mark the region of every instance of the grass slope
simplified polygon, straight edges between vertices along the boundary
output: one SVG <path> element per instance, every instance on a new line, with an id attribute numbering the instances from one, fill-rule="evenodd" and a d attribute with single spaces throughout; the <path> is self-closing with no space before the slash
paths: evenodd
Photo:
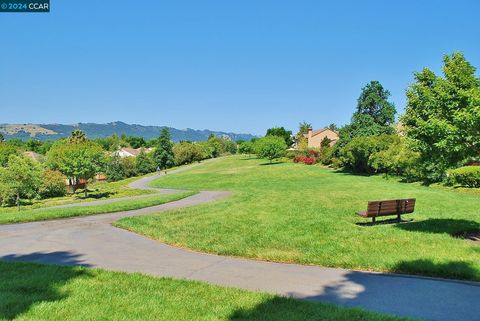
<path id="1" fill-rule="evenodd" d="M 0 224 L 5 224 L 55 219 L 108 213 L 138 209 L 162 204 L 178 200 L 194 194 L 196 192 L 179 192 L 181 193 L 158 195 L 137 199 L 121 201 L 107 204 L 83 206 L 63 208 L 50 208 L 38 209 L 5 213 L 0 213 Z"/>
<path id="2" fill-rule="evenodd" d="M 162 320 L 169 321 L 200 320 L 211 321 L 244 320 L 283 321 L 300 320 L 304 321 L 323 320 L 391 321 L 404 319 L 385 316 L 356 309 L 347 309 L 325 304 L 302 301 L 265 294 L 215 286 L 197 282 L 150 277 L 139 274 L 129 274 L 77 268 L 19 263 L 0 262 L 0 320 L 37 321 L 46 320 L 50 321 L 79 320 L 127 321 Z"/>
<path id="3" fill-rule="evenodd" d="M 98 182 L 90 184 L 88 186 L 89 193 L 86 199 L 81 189 L 77 193 L 77 194 L 39 200 L 23 200 L 21 210 L 29 210 L 67 204 L 93 201 L 106 199 L 110 199 L 133 196 L 148 194 L 153 194 L 156 192 L 151 190 L 133 189 L 127 187 L 127 185 L 142 177 L 134 177 L 115 182 Z M 0 215 L 17 211 L 16 206 L 4 207 L 0 207 Z"/>
<path id="4" fill-rule="evenodd" d="M 455 232 L 480 228 L 480 199 L 478 195 L 397 182 L 379 177 L 367 177 L 334 172 L 317 166 L 285 163 L 263 166 L 264 161 L 236 156 L 224 159 L 181 173 L 165 177 L 155 182 L 155 187 L 186 188 L 200 190 L 228 190 L 234 193 L 233 197 L 213 203 L 174 211 L 168 214 L 143 216 L 121 219 L 116 225 L 174 245 L 217 254 L 248 257 L 258 259 L 364 270 L 387 271 L 474 280 L 480 281 L 480 246 L 451 236 Z M 412 223 L 369 226 L 357 225 L 367 220 L 354 215 L 355 211 L 364 210 L 368 200 L 417 197 L 416 213 L 404 217 L 414 219 Z"/>

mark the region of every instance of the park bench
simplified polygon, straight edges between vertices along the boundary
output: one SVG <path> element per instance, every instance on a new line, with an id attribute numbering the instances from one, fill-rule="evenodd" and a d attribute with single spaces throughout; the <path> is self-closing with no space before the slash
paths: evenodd
<path id="1" fill-rule="evenodd" d="M 372 223 L 375 223 L 376 217 L 383 216 L 396 215 L 399 223 L 401 220 L 401 214 L 408 214 L 414 212 L 416 198 L 412 198 L 410 199 L 398 199 L 394 200 L 372 201 L 368 201 L 367 211 L 355 213 L 365 218 L 372 218 Z"/>

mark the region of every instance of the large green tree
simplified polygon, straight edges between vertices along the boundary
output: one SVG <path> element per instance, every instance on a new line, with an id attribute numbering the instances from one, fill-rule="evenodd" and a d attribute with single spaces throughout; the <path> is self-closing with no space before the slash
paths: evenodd
<path id="1" fill-rule="evenodd" d="M 409 87 L 407 91 L 407 105 L 406 112 L 402 119 L 407 136 L 413 140 L 414 146 L 420 153 L 420 159 L 426 180 L 437 181 L 445 179 L 446 169 L 458 166 L 472 158 L 480 158 L 480 81 L 475 75 L 476 69 L 467 61 L 462 53 L 457 52 L 450 55 L 444 55 L 443 76 L 438 76 L 432 71 L 426 68 L 415 74 L 415 81 Z"/>
<path id="2" fill-rule="evenodd" d="M 13 154 L 14 155 L 10 155 L 9 159 L 5 167 L 0 167 L 0 196 L 3 203 L 10 203 L 15 202 L 20 211 L 21 198 L 33 198 L 37 193 L 41 185 L 42 179 L 42 168 L 38 163 L 26 157 Z"/>
<path id="3" fill-rule="evenodd" d="M 353 138 L 358 137 L 386 134 L 393 134 L 395 130 L 392 126 L 395 120 L 396 109 L 393 103 L 388 100 L 390 92 L 383 87 L 378 81 L 372 81 L 363 88 L 357 102 L 357 107 L 355 112 L 352 117 L 350 124 L 346 125 L 340 129 L 340 139 L 336 147 L 337 150 L 348 144 Z"/>
<path id="4" fill-rule="evenodd" d="M 70 140 L 61 141 L 53 145 L 47 154 L 48 165 L 53 169 L 59 170 L 61 172 L 74 184 L 78 183 L 80 179 L 87 181 L 95 176 L 96 174 L 104 169 L 105 161 L 105 155 L 103 150 L 100 145 L 89 140 Z M 87 186 L 85 186 L 85 196 L 87 196 Z"/>
<path id="5" fill-rule="evenodd" d="M 293 144 L 292 131 L 287 130 L 283 127 L 274 127 L 268 129 L 265 136 L 274 136 L 278 137 L 283 138 L 287 146 L 289 147 Z"/>
<path id="6" fill-rule="evenodd" d="M 154 157 L 156 164 L 160 169 L 164 169 L 172 167 L 175 165 L 175 160 L 173 150 L 173 142 L 172 144 L 170 133 L 168 128 L 163 128 L 158 139 L 156 144 L 154 153 Z"/>
<path id="7" fill-rule="evenodd" d="M 287 145 L 282 137 L 276 136 L 266 136 L 262 138 L 255 141 L 254 144 L 254 149 L 258 157 L 265 158 L 269 159 L 270 163 L 275 159 L 280 158 L 284 156 L 287 148 Z"/>

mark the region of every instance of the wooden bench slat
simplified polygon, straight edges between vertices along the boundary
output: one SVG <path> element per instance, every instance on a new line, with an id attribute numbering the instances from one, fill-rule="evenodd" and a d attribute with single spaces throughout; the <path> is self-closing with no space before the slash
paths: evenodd
<path id="1" fill-rule="evenodd" d="M 371 217 L 374 221 L 376 217 L 380 216 L 397 215 L 400 220 L 400 215 L 413 213 L 414 211 L 416 199 L 412 198 L 408 199 L 385 200 L 381 201 L 369 201 L 367 207 L 367 211 L 355 213 L 361 216 L 367 218 Z"/>

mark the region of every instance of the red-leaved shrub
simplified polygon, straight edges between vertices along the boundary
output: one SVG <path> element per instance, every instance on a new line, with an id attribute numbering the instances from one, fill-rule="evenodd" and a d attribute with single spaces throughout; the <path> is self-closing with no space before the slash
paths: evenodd
<path id="1" fill-rule="evenodd" d="M 304 164 L 309 165 L 315 164 L 316 161 L 315 158 L 311 157 L 304 157 L 303 162 Z"/>

